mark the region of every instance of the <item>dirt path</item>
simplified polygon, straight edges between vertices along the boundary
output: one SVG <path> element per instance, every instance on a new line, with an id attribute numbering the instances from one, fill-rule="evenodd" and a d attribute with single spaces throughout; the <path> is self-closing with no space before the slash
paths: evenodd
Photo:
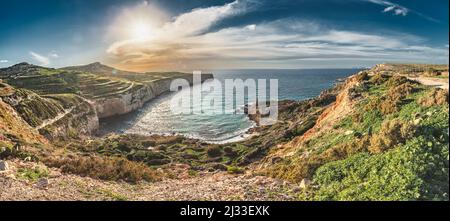
<path id="1" fill-rule="evenodd" d="M 49 120 L 45 120 L 42 124 L 36 127 L 37 130 L 44 128 L 47 126 L 52 124 L 58 121 L 63 118 L 68 114 L 72 112 L 75 108 L 76 107 L 72 107 L 68 109 L 63 110 L 65 111 L 59 114 L 55 117 Z"/>
<path id="2" fill-rule="evenodd" d="M 59 170 L 54 169 L 50 169 L 50 174 L 47 179 L 49 184 L 44 186 L 40 186 L 33 182 L 20 178 L 17 168 L 21 168 L 26 167 L 31 168 L 37 165 L 29 162 L 9 161 L 10 169 L 9 171 L 0 172 L 0 200 L 115 200 L 144 201 L 173 201 L 186 200 L 190 201 L 209 200 L 224 200 L 228 201 L 239 200 L 249 200 L 253 201 L 266 200 L 295 200 L 295 195 L 299 190 L 298 185 L 294 185 L 278 180 L 266 177 L 248 174 L 234 175 L 223 172 L 205 173 L 201 173 L 194 177 L 183 179 L 166 179 L 162 181 L 154 183 L 143 183 L 135 185 L 122 182 L 110 182 L 97 180 L 89 178 L 66 174 L 62 174 Z"/>
<path id="3" fill-rule="evenodd" d="M 418 82 L 419 82 L 424 85 L 433 86 L 444 89 L 449 89 L 449 79 L 430 78 L 428 77 L 419 77 L 415 78 L 409 77 L 409 79 L 414 80 Z"/>

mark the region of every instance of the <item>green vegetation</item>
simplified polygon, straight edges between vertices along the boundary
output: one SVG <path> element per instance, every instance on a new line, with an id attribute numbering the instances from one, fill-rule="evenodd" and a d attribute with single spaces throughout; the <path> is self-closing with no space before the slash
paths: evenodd
<path id="1" fill-rule="evenodd" d="M 233 174 L 237 174 L 244 173 L 244 169 L 239 167 L 233 166 L 229 166 L 227 169 L 228 173 Z"/>
<path id="2" fill-rule="evenodd" d="M 47 169 L 37 166 L 33 168 L 22 168 L 18 169 L 17 173 L 19 178 L 28 180 L 34 182 L 38 181 L 41 177 L 42 178 L 48 177 L 49 173 Z"/>

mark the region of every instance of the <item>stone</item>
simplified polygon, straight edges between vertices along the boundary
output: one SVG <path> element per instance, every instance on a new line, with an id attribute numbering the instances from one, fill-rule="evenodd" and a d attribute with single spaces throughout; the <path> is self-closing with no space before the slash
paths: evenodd
<path id="1" fill-rule="evenodd" d="M 221 171 L 227 171 L 228 167 L 222 164 L 213 164 L 212 167 L 213 169 Z"/>
<path id="2" fill-rule="evenodd" d="M 0 161 L 0 172 L 9 170 L 9 166 L 7 162 L 5 161 Z"/>
<path id="3" fill-rule="evenodd" d="M 310 186 L 312 182 L 308 179 L 303 179 L 300 184 L 300 188 L 304 189 L 309 187 Z"/>
<path id="4" fill-rule="evenodd" d="M 40 178 L 36 184 L 35 185 L 37 188 L 44 189 L 50 184 L 49 180 L 46 178 Z"/>

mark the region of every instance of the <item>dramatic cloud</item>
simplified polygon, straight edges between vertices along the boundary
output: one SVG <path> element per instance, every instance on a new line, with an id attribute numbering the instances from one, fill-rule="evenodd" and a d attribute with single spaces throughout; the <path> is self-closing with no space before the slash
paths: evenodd
<path id="1" fill-rule="evenodd" d="M 50 64 L 50 60 L 49 58 L 39 54 L 32 51 L 29 52 L 32 58 L 33 59 L 38 62 L 41 64 L 39 65 L 45 65 L 45 66 Z"/>
<path id="2" fill-rule="evenodd" d="M 306 63 L 312 60 L 356 60 L 393 61 L 434 59 L 431 61 L 441 60 L 445 61 L 449 51 L 444 48 L 435 48 L 423 46 L 423 40 L 418 37 L 401 33 L 388 35 L 380 33 L 375 34 L 346 30 L 332 29 L 324 27 L 317 23 L 292 19 L 285 19 L 269 22 L 233 27 L 210 31 L 210 27 L 221 20 L 244 13 L 249 9 L 245 1 L 237 1 L 232 3 L 221 6 L 198 9 L 180 15 L 165 23 L 158 28 L 154 28 L 152 35 L 145 39 L 126 39 L 115 42 L 106 50 L 119 67 L 141 71 L 152 69 L 196 69 L 246 67 L 290 67 L 297 64 Z M 393 8 L 386 8 L 387 11 L 401 9 L 400 5 Z M 370 0 L 374 2 L 380 1 Z"/>

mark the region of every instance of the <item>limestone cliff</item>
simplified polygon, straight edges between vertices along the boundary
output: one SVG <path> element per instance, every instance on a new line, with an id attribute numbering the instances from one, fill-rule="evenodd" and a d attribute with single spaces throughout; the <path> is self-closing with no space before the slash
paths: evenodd
<path id="1" fill-rule="evenodd" d="M 123 93 L 108 97 L 98 98 L 93 100 L 98 114 L 98 118 L 106 118 L 114 116 L 119 115 L 125 114 L 136 110 L 140 108 L 147 102 L 162 94 L 170 91 L 170 85 L 173 79 L 174 78 L 167 78 L 145 83 L 135 83 L 134 88 Z M 192 75 L 186 75 L 182 77 L 182 78 L 187 80 L 192 86 L 193 80 Z M 202 76 L 202 81 L 208 79 L 213 78 L 213 74 L 206 74 Z"/>

